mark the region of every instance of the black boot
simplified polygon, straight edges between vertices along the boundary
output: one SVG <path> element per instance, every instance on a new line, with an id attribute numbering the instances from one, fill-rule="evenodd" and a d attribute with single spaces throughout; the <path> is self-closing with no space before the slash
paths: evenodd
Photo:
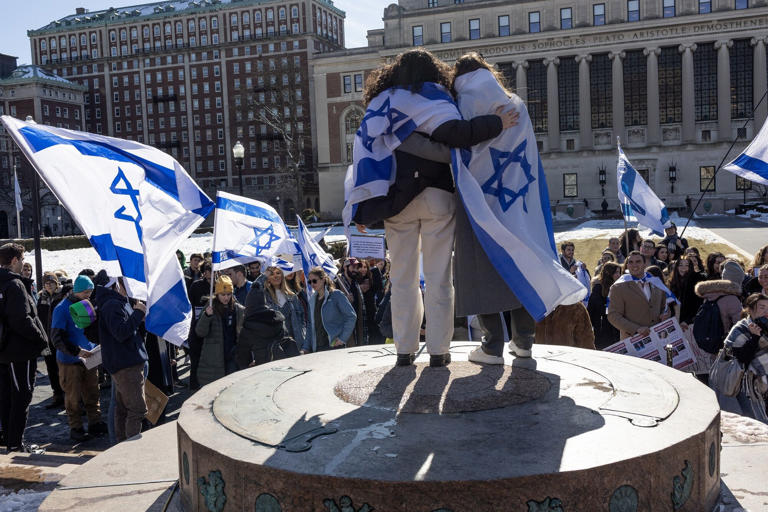
<path id="1" fill-rule="evenodd" d="M 450 353 L 444 353 L 446 354 L 430 355 L 430 367 L 440 367 L 447 366 L 451 362 L 451 358 Z"/>
<path id="2" fill-rule="evenodd" d="M 404 354 L 398 353 L 397 356 L 396 366 L 409 366 L 413 364 L 415 359 L 415 355 L 410 353 Z"/>

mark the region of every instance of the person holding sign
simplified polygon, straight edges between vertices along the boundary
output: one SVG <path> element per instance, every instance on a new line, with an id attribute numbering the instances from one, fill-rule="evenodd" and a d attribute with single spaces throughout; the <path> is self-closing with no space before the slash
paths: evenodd
<path id="1" fill-rule="evenodd" d="M 611 287 L 608 296 L 608 321 L 620 331 L 620 340 L 637 334 L 650 335 L 650 327 L 672 316 L 666 304 L 676 300 L 663 283 L 658 279 L 645 272 L 645 263 L 642 254 L 637 251 L 630 251 L 625 264 L 625 269 L 630 273 L 622 275 Z"/>

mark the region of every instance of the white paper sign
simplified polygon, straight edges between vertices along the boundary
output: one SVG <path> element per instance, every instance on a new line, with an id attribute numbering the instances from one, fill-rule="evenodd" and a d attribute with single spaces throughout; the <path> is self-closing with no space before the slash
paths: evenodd
<path id="1" fill-rule="evenodd" d="M 349 234 L 349 255 L 358 258 L 372 258 L 383 259 L 386 257 L 385 242 L 384 236 L 375 235 Z"/>
<path id="2" fill-rule="evenodd" d="M 679 370 L 685 371 L 695 363 L 696 359 L 694 353 L 677 320 L 674 316 L 651 327 L 648 336 L 636 335 L 622 340 L 602 350 L 614 353 L 644 358 L 666 364 L 667 357 L 665 346 L 669 344 L 673 347 L 672 366 Z"/>
<path id="3" fill-rule="evenodd" d="M 83 363 L 88 370 L 94 368 L 102 363 L 101 345 L 97 345 L 94 349 L 91 350 L 92 354 L 91 356 L 86 358 L 82 358 Z"/>

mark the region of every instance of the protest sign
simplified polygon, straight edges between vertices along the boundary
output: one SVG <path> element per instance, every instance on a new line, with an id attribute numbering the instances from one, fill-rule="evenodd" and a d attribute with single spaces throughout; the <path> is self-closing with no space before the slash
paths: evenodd
<path id="1" fill-rule="evenodd" d="M 375 235 L 349 234 L 349 255 L 360 259 L 371 258 L 383 259 L 386 257 L 385 242 L 384 236 Z"/>
<path id="2" fill-rule="evenodd" d="M 636 335 L 622 340 L 602 350 L 624 355 L 634 356 L 666 364 L 667 356 L 665 346 L 672 345 L 672 366 L 679 370 L 686 371 L 696 363 L 695 355 L 676 318 L 670 318 L 651 327 L 648 335 Z"/>

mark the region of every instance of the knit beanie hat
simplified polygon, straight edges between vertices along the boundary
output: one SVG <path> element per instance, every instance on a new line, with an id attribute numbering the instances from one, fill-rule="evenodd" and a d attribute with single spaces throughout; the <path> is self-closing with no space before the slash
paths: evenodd
<path id="1" fill-rule="evenodd" d="M 229 276 L 223 275 L 217 279 L 215 283 L 214 290 L 215 294 L 233 294 L 233 285 L 231 280 Z"/>
<path id="2" fill-rule="evenodd" d="M 84 275 L 81 275 L 76 278 L 73 288 L 73 293 L 77 293 L 82 292 L 87 290 L 91 290 L 95 287 L 93 283 L 89 277 Z"/>
<path id="3" fill-rule="evenodd" d="M 59 282 L 55 274 L 46 272 L 43 276 L 43 285 L 47 282 L 51 282 L 55 284 L 57 287 L 59 284 Z"/>
<path id="4" fill-rule="evenodd" d="M 96 312 L 89 300 L 82 300 L 82 301 L 74 303 L 70 306 L 69 311 L 76 326 L 81 329 L 84 329 L 92 324 L 96 319 Z"/>
<path id="5" fill-rule="evenodd" d="M 744 281 L 745 273 L 739 265 L 738 263 L 732 260 L 727 260 L 722 267 L 722 279 L 731 281 L 733 283 L 741 287 Z"/>

